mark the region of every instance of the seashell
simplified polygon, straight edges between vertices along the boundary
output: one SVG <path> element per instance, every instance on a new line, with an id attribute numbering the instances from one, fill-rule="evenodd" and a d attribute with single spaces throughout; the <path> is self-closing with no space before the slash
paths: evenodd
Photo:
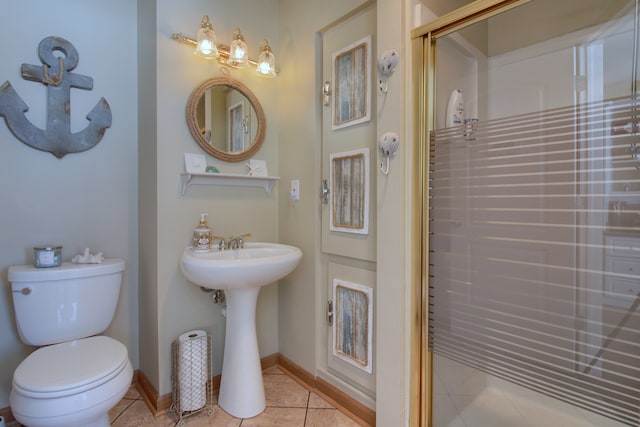
<path id="1" fill-rule="evenodd" d="M 397 150 L 399 146 L 400 140 L 399 136 L 394 132 L 387 132 L 380 137 L 378 146 L 380 150 L 384 156 L 393 156 Z"/>
<path id="2" fill-rule="evenodd" d="M 396 49 L 392 49 L 384 52 L 382 54 L 378 59 L 378 70 L 381 75 L 385 77 L 391 76 L 394 72 L 396 67 L 399 62 L 399 55 Z"/>

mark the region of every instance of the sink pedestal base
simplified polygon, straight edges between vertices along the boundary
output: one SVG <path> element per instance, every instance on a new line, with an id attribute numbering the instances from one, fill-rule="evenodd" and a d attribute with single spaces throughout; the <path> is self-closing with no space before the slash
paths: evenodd
<path id="1" fill-rule="evenodd" d="M 251 418 L 264 411 L 266 404 L 260 359 L 257 340 L 255 318 L 257 298 L 260 290 L 259 286 L 254 288 L 241 288 L 225 290 L 226 302 L 226 332 L 224 354 L 218 403 L 221 408 L 231 415 L 238 418 Z"/>

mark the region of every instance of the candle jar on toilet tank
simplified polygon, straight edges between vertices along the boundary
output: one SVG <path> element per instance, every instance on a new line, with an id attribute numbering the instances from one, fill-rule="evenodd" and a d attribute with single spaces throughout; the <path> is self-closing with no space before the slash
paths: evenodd
<path id="1" fill-rule="evenodd" d="M 43 246 L 39 247 L 34 247 L 34 266 L 38 268 L 59 267 L 61 264 L 61 254 L 62 246 Z"/>

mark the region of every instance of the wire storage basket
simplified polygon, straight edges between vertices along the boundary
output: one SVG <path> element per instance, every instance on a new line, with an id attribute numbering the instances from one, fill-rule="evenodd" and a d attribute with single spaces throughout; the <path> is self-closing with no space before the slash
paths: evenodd
<path id="1" fill-rule="evenodd" d="M 191 331 L 183 334 L 172 343 L 172 401 L 171 410 L 178 418 L 176 425 L 181 427 L 185 425 L 184 418 L 207 410 L 208 415 L 213 415 L 213 387 L 211 379 L 212 353 L 212 343 L 211 336 L 202 331 Z"/>

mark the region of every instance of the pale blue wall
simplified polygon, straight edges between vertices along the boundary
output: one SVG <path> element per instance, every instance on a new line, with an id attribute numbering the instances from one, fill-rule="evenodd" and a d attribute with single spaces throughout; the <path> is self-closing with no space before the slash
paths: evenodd
<path id="1" fill-rule="evenodd" d="M 0 17 L 0 84 L 7 79 L 29 107 L 28 120 L 44 129 L 46 120 L 46 90 L 45 85 L 21 79 L 20 68 L 22 63 L 41 65 L 37 53 L 38 43 L 47 36 L 60 36 L 71 42 L 79 52 L 79 64 L 73 72 L 93 77 L 94 86 L 92 91 L 72 89 L 71 100 L 72 131 L 78 131 L 86 126 L 85 117 L 101 97 L 105 97 L 111 108 L 114 122 L 99 144 L 86 152 L 70 154 L 60 160 L 49 153 L 33 149 L 16 139 L 0 118 L 0 201 L 0 408 L 7 407 L 13 370 L 30 349 L 22 344 L 17 335 L 7 271 L 9 265 L 32 263 L 32 246 L 47 244 L 63 245 L 63 259 L 68 260 L 88 246 L 93 251 L 102 251 L 106 256 L 126 259 L 127 267 L 115 318 L 107 334 L 127 344 L 134 367 L 138 366 L 137 278 L 138 274 L 137 177 L 137 116 L 136 3 L 128 0 L 96 1 L 59 0 L 55 2 L 8 0 L 2 2 Z"/>

